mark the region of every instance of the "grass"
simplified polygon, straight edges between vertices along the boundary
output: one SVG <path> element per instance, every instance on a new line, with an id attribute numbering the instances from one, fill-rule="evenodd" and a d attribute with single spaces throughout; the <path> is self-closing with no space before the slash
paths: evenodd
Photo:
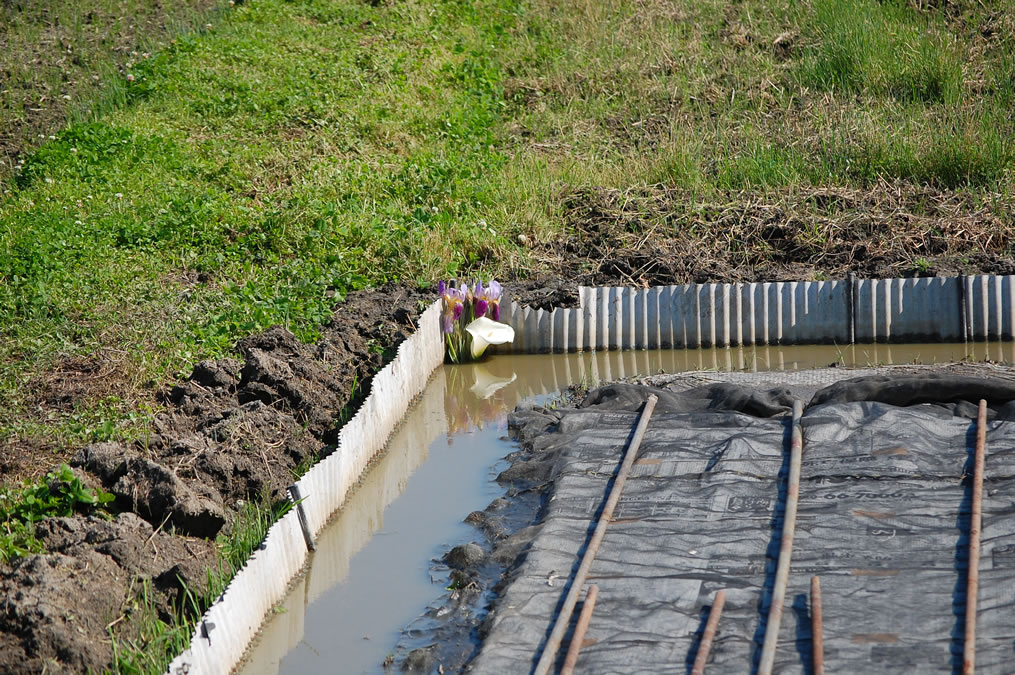
<path id="1" fill-rule="evenodd" d="M 904 3 L 864 0 L 860 2 L 823 1 L 816 4 L 816 29 L 821 42 L 806 56 L 803 67 L 803 81 L 819 89 L 890 97 L 900 101 L 955 104 L 961 100 L 963 53 L 940 14 L 920 14 Z"/>
<path id="2" fill-rule="evenodd" d="M 218 8 L 227 5 L 223 0 L 180 0 L 170 3 L 158 3 L 147 0 L 93 0 L 87 3 L 66 2 L 59 0 L 35 0 L 31 2 L 7 1 L 0 5 L 0 94 L 0 176 L 10 173 L 25 152 L 42 144 L 68 121 L 77 121 L 99 110 L 109 110 L 122 102 L 126 74 L 132 63 L 166 47 L 175 36 L 195 30 L 217 18 Z"/>

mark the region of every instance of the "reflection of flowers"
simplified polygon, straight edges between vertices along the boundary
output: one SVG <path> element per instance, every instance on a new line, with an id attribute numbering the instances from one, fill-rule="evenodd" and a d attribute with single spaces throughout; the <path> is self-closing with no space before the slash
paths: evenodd
<path id="1" fill-rule="evenodd" d="M 504 377 L 498 377 L 490 373 L 489 370 L 481 366 L 474 367 L 475 379 L 475 383 L 470 387 L 470 391 L 479 399 L 484 400 L 489 398 L 502 389 L 516 380 L 516 375 L 513 371 L 510 378 Z"/>
<path id="2" fill-rule="evenodd" d="M 488 424 L 502 422 L 512 406 L 505 397 L 505 388 L 517 379 L 513 371 L 510 377 L 497 377 L 480 365 L 449 368 L 445 369 L 446 376 L 445 413 L 447 417 L 449 444 L 453 435 L 468 432 L 474 429 L 482 429 Z"/>

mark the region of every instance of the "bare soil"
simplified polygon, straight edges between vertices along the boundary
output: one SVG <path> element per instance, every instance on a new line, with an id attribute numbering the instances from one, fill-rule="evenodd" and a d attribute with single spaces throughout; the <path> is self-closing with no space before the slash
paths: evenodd
<path id="1" fill-rule="evenodd" d="M 279 501 L 299 469 L 332 449 L 339 423 L 369 390 L 371 376 L 383 366 L 387 354 L 414 330 L 419 308 L 432 297 L 401 286 L 353 294 L 338 310 L 320 342 L 308 346 L 280 327 L 242 341 L 236 347 L 242 358 L 197 363 L 190 377 L 163 394 L 167 407 L 156 419 L 154 433 L 130 443 L 98 443 L 79 448 L 71 464 L 85 483 L 102 486 L 116 495 L 118 515 L 111 521 L 88 517 L 47 519 L 37 533 L 48 551 L 0 568 L 0 671 L 14 673 L 103 671 L 109 667 L 113 655 L 107 627 L 114 626 L 129 637 L 135 628 L 131 607 L 144 581 L 149 581 L 167 619 L 182 599 L 184 585 L 198 593 L 206 586 L 206 571 L 220 564 L 214 538 L 228 531 L 244 501 L 262 498 Z M 83 366 L 60 371 L 65 381 L 73 372 L 84 396 L 93 382 L 95 368 Z M 22 463 L 54 465 L 48 448 L 35 455 L 32 447 L 22 448 Z M 62 382 L 58 404 L 73 405 L 74 385 Z"/>

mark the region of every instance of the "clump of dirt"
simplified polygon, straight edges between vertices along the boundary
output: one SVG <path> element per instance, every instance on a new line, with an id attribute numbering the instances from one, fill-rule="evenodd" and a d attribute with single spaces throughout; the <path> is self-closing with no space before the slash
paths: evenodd
<path id="1" fill-rule="evenodd" d="M 164 609 L 165 620 L 183 600 L 183 583 L 193 592 L 202 593 L 207 583 L 206 569 L 215 558 L 214 543 L 201 539 L 169 534 L 131 513 L 122 513 L 110 522 L 99 518 L 53 518 L 40 523 L 37 534 L 49 553 L 25 558 L 0 574 L 0 670 L 11 673 L 48 672 L 101 672 L 108 669 L 112 655 L 107 626 L 130 625 L 130 608 L 142 579 L 147 579 Z"/>
<path id="2" fill-rule="evenodd" d="M 991 200 L 956 191 L 947 191 L 906 183 L 883 183 L 864 190 L 829 188 L 779 193 L 732 193 L 717 201 L 703 201 L 685 190 L 658 186 L 623 191 L 599 188 L 576 189 L 563 198 L 566 237 L 534 244 L 533 256 L 547 269 L 577 285 L 630 285 L 642 287 L 687 283 L 777 281 L 846 277 L 851 272 L 863 277 L 901 277 L 946 275 L 970 272 L 1010 274 L 1015 270 L 1012 249 L 1015 239 L 1015 203 L 999 195 Z"/>
<path id="3" fill-rule="evenodd" d="M 349 295 L 315 344 L 304 344 L 280 326 L 242 341 L 236 347 L 241 358 L 199 362 L 188 379 L 161 395 L 166 407 L 153 423 L 154 433 L 130 443 L 94 443 L 79 449 L 72 463 L 82 480 L 114 493 L 119 513 L 112 522 L 93 517 L 55 518 L 41 522 L 37 534 L 47 551 L 0 567 L 0 671 L 12 673 L 104 671 L 110 667 L 113 655 L 108 626 L 128 637 L 137 629 L 131 609 L 143 583 L 151 584 L 160 612 L 168 619 L 183 600 L 185 587 L 199 594 L 207 582 L 207 571 L 220 565 L 214 537 L 229 531 L 243 502 L 265 498 L 277 503 L 300 469 L 332 449 L 338 425 L 369 391 L 371 378 L 415 327 L 419 312 L 433 297 L 410 288 L 393 286 Z M 89 383 L 98 367 L 74 370 Z"/>

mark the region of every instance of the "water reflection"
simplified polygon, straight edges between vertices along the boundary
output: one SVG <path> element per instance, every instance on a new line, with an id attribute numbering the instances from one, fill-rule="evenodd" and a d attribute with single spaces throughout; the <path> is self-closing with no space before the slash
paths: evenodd
<path id="1" fill-rule="evenodd" d="M 513 449 L 503 439 L 507 413 L 527 398 L 551 395 L 575 383 L 592 384 L 641 375 L 700 370 L 792 370 L 829 366 L 860 366 L 961 361 L 1015 362 L 1015 343 L 974 344 L 815 346 L 780 348 L 767 346 L 695 350 L 606 352 L 551 355 L 498 355 L 481 364 L 447 366 L 438 370 L 379 458 L 330 525 L 322 533 L 306 574 L 299 579 L 274 616 L 270 617 L 239 672 L 249 675 L 284 673 L 381 672 L 383 660 L 397 642 L 400 631 L 444 591 L 429 578 L 428 561 L 442 554 L 441 544 L 475 539 L 477 533 L 461 519 L 472 510 L 481 509 L 503 492 L 493 481 L 498 460 Z"/>
<path id="2" fill-rule="evenodd" d="M 385 454 L 379 458 L 320 537 L 307 574 L 298 579 L 274 616 L 270 617 L 239 673 L 379 672 L 384 659 L 397 640 L 401 629 L 443 592 L 443 585 L 431 583 L 427 561 L 442 554 L 441 543 L 476 537 L 473 529 L 461 521 L 472 510 L 481 509 L 501 494 L 491 469 L 512 447 L 502 438 L 506 431 L 506 415 L 525 395 L 514 372 L 499 360 L 439 369 L 390 441 Z"/>

